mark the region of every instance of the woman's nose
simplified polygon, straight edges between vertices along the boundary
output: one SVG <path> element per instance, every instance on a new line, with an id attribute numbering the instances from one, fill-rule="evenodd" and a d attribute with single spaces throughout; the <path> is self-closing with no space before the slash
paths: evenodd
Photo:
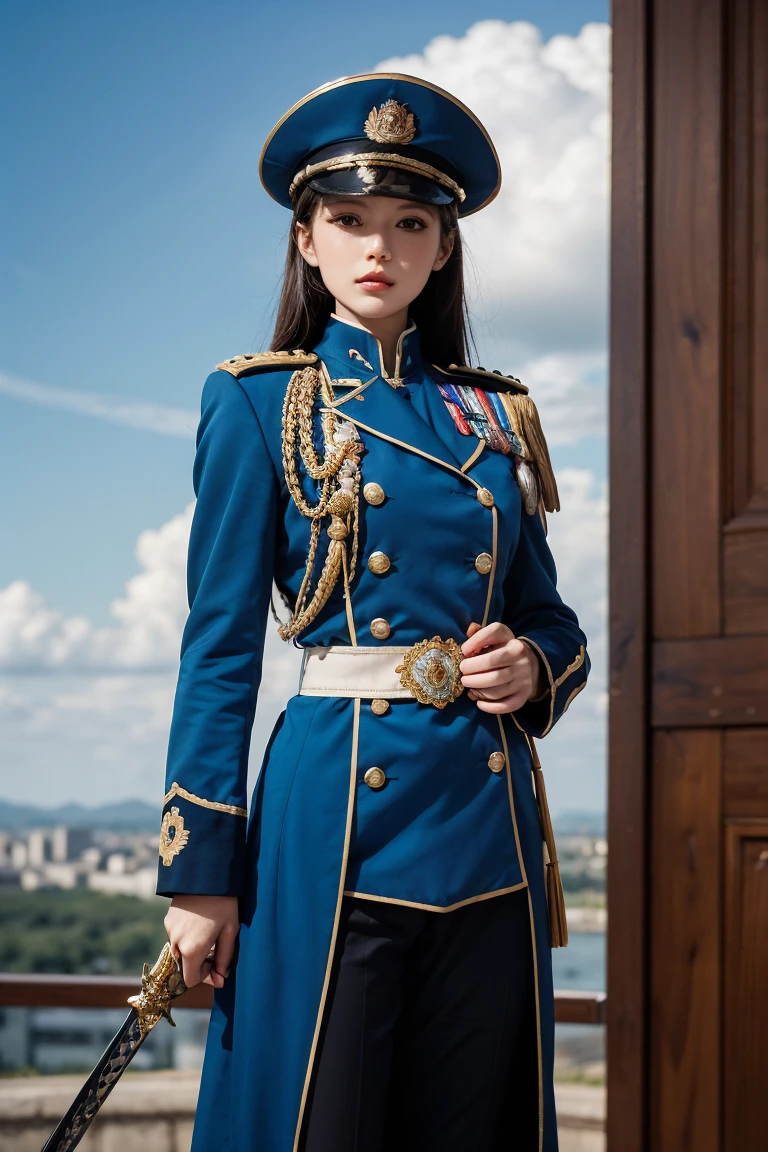
<path id="1" fill-rule="evenodd" d="M 367 246 L 367 255 L 378 258 L 389 258 L 390 254 L 387 242 L 383 235 L 379 234 L 372 234 L 369 238 Z"/>

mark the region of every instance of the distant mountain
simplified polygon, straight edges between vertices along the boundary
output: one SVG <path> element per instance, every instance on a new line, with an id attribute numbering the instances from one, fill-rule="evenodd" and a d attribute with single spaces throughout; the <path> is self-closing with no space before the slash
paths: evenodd
<path id="1" fill-rule="evenodd" d="M 606 812 L 586 811 L 566 811 L 552 816 L 554 835 L 605 837 L 607 827 Z"/>
<path id="2" fill-rule="evenodd" d="M 160 816 L 158 807 L 139 800 L 128 799 L 120 802 L 88 807 L 74 802 L 50 808 L 36 805 L 21 805 L 0 799 L 0 830 L 17 832 L 34 827 L 49 827 L 62 824 L 73 828 L 86 828 L 106 831 L 143 832 L 154 832 L 158 830 Z"/>

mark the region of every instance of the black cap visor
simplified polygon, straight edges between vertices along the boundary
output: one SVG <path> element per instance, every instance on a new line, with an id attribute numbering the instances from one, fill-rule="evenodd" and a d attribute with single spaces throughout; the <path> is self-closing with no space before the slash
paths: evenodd
<path id="1" fill-rule="evenodd" d="M 319 193 L 359 196 L 366 195 L 384 195 L 438 206 L 450 203 L 455 199 L 450 190 L 422 175 L 396 167 L 361 163 L 355 167 L 319 173 L 306 182 Z"/>

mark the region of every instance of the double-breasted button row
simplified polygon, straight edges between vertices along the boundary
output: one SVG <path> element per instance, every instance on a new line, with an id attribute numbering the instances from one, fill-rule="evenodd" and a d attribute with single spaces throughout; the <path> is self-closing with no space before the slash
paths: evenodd
<path id="1" fill-rule="evenodd" d="M 488 758 L 488 766 L 493 772 L 498 773 L 502 771 L 506 762 L 505 754 L 500 751 L 493 751 Z"/>
<path id="2" fill-rule="evenodd" d="M 371 701 L 371 711 L 377 715 L 383 715 L 389 710 L 390 705 L 388 700 L 381 698 L 376 698 Z"/>
<path id="3" fill-rule="evenodd" d="M 391 627 L 388 621 L 384 618 L 379 617 L 371 621 L 370 625 L 370 629 L 373 636 L 378 639 L 385 639 L 391 634 Z"/>
<path id="4" fill-rule="evenodd" d="M 490 572 L 493 564 L 493 560 L 492 555 L 486 552 L 481 552 L 476 558 L 474 563 L 477 571 L 481 574 L 484 575 Z"/>
<path id="5" fill-rule="evenodd" d="M 386 773 L 379 767 L 375 766 L 367 769 L 363 778 L 365 783 L 372 789 L 378 789 L 382 787 L 386 781 Z"/>

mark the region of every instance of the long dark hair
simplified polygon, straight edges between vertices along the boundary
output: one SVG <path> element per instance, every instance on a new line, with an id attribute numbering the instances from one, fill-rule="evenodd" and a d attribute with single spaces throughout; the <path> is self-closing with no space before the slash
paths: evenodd
<path id="1" fill-rule="evenodd" d="M 441 365 L 467 363 L 468 345 L 474 343 L 465 296 L 463 252 L 456 203 L 438 206 L 442 236 L 455 232 L 452 254 L 441 269 L 432 272 L 425 286 L 408 308 L 409 317 L 419 328 L 422 355 L 426 361 Z M 321 338 L 334 307 L 335 300 L 324 285 L 319 269 L 308 264 L 302 256 L 296 241 L 296 223 L 310 225 L 322 195 L 306 184 L 298 195 L 290 227 L 283 283 L 270 350 L 281 351 L 299 348 L 310 350 Z"/>

